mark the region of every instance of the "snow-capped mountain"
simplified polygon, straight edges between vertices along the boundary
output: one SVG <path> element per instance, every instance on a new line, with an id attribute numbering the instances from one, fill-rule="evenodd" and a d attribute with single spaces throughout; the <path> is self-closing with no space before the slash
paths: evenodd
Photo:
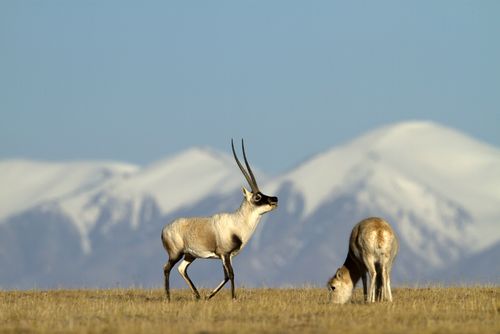
<path id="1" fill-rule="evenodd" d="M 368 216 L 382 216 L 392 223 L 400 239 L 400 252 L 394 266 L 393 281 L 401 284 L 431 281 L 461 282 L 478 280 L 500 282 L 500 269 L 497 263 L 488 264 L 498 252 L 500 207 L 500 151 L 454 130 L 429 122 L 407 122 L 378 129 L 350 142 L 314 156 L 289 172 L 270 180 L 254 167 L 262 192 L 279 197 L 280 207 L 266 216 L 248 246 L 235 260 L 236 280 L 247 285 L 323 284 L 345 258 L 349 233 L 355 223 Z M 0 287 L 13 288 L 68 286 L 161 285 L 163 264 L 167 258 L 159 238 L 161 227 L 177 216 L 209 215 L 219 211 L 236 209 L 242 199 L 240 187 L 247 184 L 230 155 L 209 149 L 194 148 L 144 168 L 122 163 L 45 163 L 14 160 L 0 162 L 0 266 L 10 269 L 0 271 Z M 215 284 L 223 275 L 218 261 L 198 261 L 189 268 L 196 283 L 207 286 Z M 445 274 L 469 266 L 475 260 L 477 275 L 468 271 L 466 279 Z M 174 286 L 183 286 L 181 279 L 172 275 Z"/>
<path id="2" fill-rule="evenodd" d="M 477 224 L 482 225 L 477 231 L 486 244 L 490 244 L 498 237 L 493 232 L 497 232 L 494 216 L 498 218 L 500 193 L 500 158 L 498 149 L 481 143 L 454 130 L 428 122 L 410 122 L 378 129 L 347 144 L 333 149 L 317 156 L 278 180 L 275 184 L 290 182 L 305 198 L 305 215 L 309 214 L 331 195 L 351 182 L 371 176 L 374 187 L 383 188 L 391 185 L 396 188 L 386 190 L 394 194 L 398 192 L 398 188 L 412 187 L 411 183 L 424 186 L 469 210 Z M 417 209 L 417 205 L 421 204 L 422 194 L 415 190 L 406 189 L 412 194 L 418 197 L 401 199 L 398 204 Z M 379 179 L 375 180 L 375 174 L 379 174 Z"/>
<path id="3" fill-rule="evenodd" d="M 30 208 L 39 204 L 64 198 L 68 198 L 87 191 L 93 188 L 98 187 L 112 179 L 125 177 L 136 172 L 139 168 L 130 164 L 99 162 L 53 163 L 21 160 L 0 161 L 0 183 L 2 187 L 0 191 L 0 221 L 14 214 Z"/>

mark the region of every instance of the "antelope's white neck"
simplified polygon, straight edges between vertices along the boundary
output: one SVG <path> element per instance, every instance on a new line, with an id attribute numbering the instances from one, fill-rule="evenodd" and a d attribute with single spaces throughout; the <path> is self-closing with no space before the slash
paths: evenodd
<path id="1" fill-rule="evenodd" d="M 262 216 L 258 209 L 250 204 L 244 199 L 239 209 L 235 213 L 235 224 L 239 231 L 240 236 L 244 245 L 249 241 L 260 221 Z"/>

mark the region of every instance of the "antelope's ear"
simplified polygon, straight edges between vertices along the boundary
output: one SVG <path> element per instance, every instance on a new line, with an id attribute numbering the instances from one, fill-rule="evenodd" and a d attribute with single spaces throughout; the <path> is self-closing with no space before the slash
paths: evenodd
<path id="1" fill-rule="evenodd" d="M 250 201 L 252 197 L 252 192 L 248 191 L 245 187 L 242 187 L 242 191 L 245 197 L 248 201 Z"/>
<path id="2" fill-rule="evenodd" d="M 336 278 L 341 279 L 343 275 L 341 271 L 342 270 L 337 270 L 336 274 Z"/>

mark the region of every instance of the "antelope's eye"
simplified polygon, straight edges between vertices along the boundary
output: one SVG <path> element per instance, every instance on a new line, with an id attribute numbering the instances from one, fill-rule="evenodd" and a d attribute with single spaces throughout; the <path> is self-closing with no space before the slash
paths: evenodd
<path id="1" fill-rule="evenodd" d="M 261 200 L 262 196 L 259 194 L 255 194 L 254 197 L 254 201 L 257 202 Z"/>

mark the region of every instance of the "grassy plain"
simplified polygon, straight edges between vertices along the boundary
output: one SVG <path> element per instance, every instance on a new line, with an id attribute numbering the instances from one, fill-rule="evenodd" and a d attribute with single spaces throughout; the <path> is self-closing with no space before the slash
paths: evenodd
<path id="1" fill-rule="evenodd" d="M 363 304 L 360 288 L 356 290 L 352 303 L 345 305 L 329 304 L 326 289 L 313 288 L 281 289 L 237 289 L 238 301 L 232 302 L 228 290 L 222 291 L 210 301 L 194 301 L 188 290 L 173 290 L 172 303 L 165 302 L 161 289 L 63 290 L 35 291 L 0 291 L 0 333 L 156 333 L 319 333 L 500 333 L 500 286 L 478 286 L 446 288 L 439 287 L 421 288 L 398 288 L 393 291 L 394 303 Z"/>

